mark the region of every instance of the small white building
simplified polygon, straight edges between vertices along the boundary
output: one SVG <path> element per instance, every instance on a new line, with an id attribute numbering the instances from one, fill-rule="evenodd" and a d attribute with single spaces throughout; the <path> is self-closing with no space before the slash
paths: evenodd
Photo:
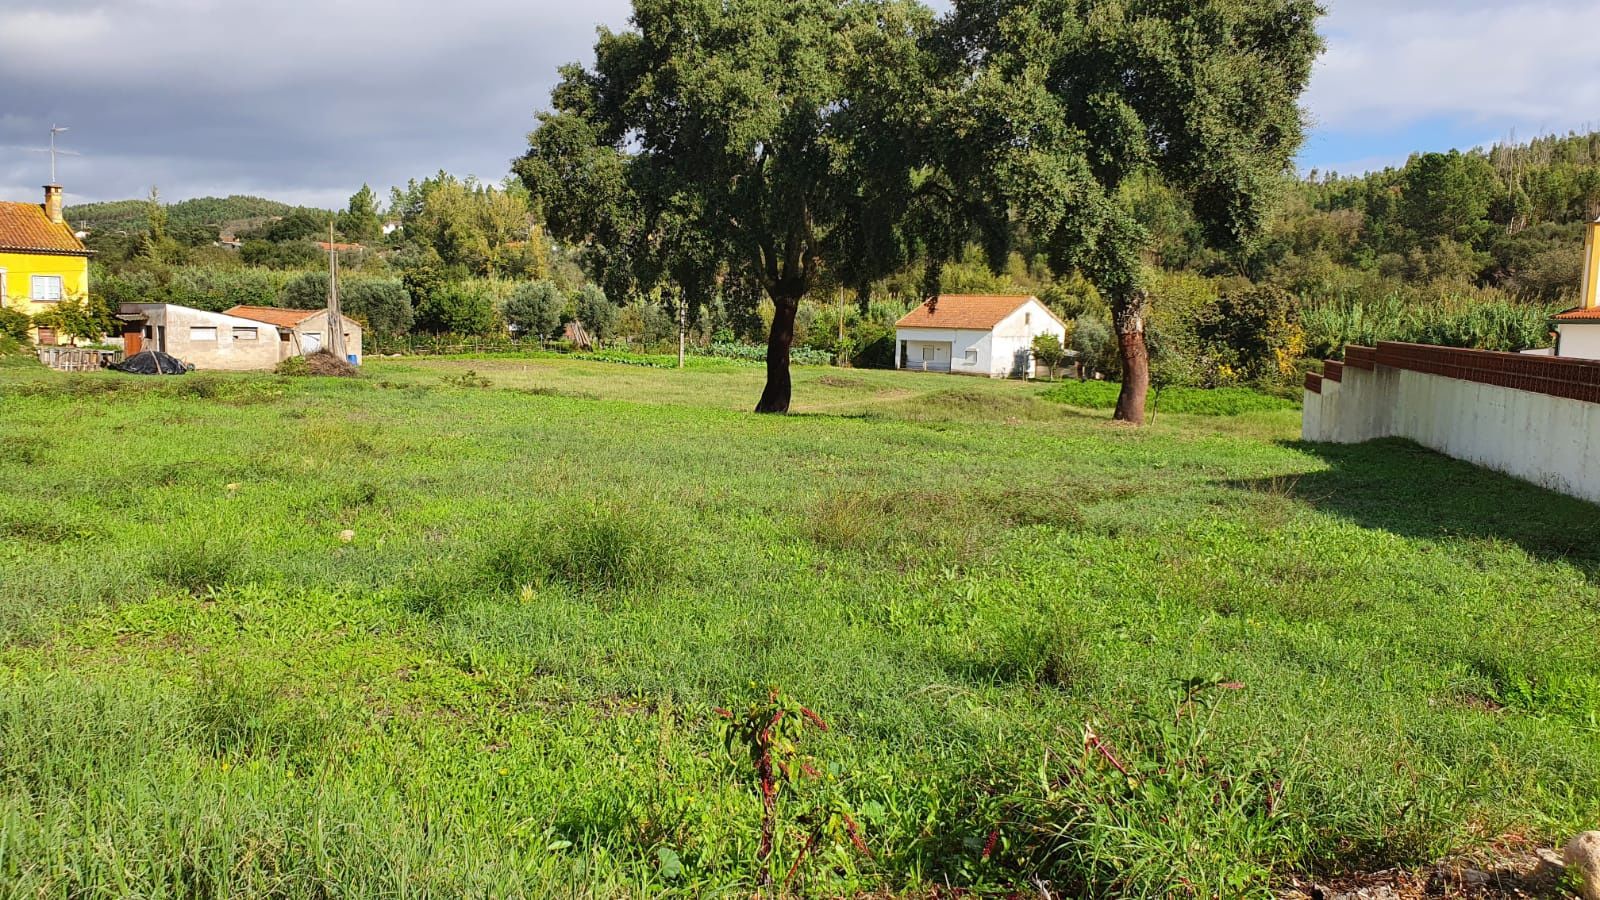
<path id="1" fill-rule="evenodd" d="M 897 323 L 896 368 L 911 370 L 987 376 L 994 378 L 1035 376 L 1032 341 L 1044 333 L 1065 340 L 1066 325 L 1034 296 L 941 295 L 910 312 Z"/>
<path id="2" fill-rule="evenodd" d="M 1583 274 L 1580 289 L 1580 305 L 1555 317 L 1553 321 L 1557 336 L 1555 352 L 1558 356 L 1600 360 L 1600 222 L 1589 223 L 1587 228 Z"/>

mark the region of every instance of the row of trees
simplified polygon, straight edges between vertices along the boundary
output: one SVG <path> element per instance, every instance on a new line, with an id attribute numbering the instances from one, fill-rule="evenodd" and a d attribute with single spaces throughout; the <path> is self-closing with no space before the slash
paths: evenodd
<path id="1" fill-rule="evenodd" d="M 635 0 L 632 30 L 600 34 L 594 67 L 567 66 L 517 171 L 559 238 L 585 250 L 585 261 L 605 284 L 634 289 L 668 280 L 698 303 L 729 281 L 757 284 L 775 308 L 768 344 L 768 381 L 757 411 L 786 412 L 790 401 L 789 354 L 799 302 L 827 277 L 862 289 L 918 258 L 925 259 L 928 294 L 940 287 L 942 264 L 976 241 L 998 267 L 1019 244 L 1038 249 L 1055 273 L 1081 272 L 1109 302 L 1124 375 L 1119 418 L 1141 421 L 1149 375 L 1144 257 L 1151 245 L 1128 188 L 1141 178 L 1154 178 L 1186 199 L 1207 243 L 1230 253 L 1244 250 L 1262 227 L 1303 133 L 1298 100 L 1320 48 L 1312 0 L 1217 0 L 1132 7 L 1112 0 L 959 0 L 943 19 L 911 0 Z"/>

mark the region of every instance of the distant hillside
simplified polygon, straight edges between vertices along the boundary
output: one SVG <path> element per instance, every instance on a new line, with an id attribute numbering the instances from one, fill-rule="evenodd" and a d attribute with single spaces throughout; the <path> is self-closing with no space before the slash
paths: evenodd
<path id="1" fill-rule="evenodd" d="M 219 228 L 227 224 L 283 216 L 297 208 L 289 204 L 257 197 L 236 195 L 225 198 L 204 197 L 166 205 L 170 227 L 176 230 L 197 227 Z M 122 200 L 69 206 L 65 210 L 66 218 L 77 228 L 93 232 L 143 231 L 146 224 L 146 200 Z"/>

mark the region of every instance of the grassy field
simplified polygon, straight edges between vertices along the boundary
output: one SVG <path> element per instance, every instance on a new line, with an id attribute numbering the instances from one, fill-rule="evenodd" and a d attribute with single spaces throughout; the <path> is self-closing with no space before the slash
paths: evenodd
<path id="1" fill-rule="evenodd" d="M 0 369 L 0 896 L 748 896 L 769 872 L 772 893 L 924 895 L 940 884 L 1003 892 L 1043 882 L 1068 895 L 1266 896 L 1288 876 L 1425 863 L 1515 835 L 1551 841 L 1600 821 L 1600 510 L 1396 442 L 1337 449 L 1296 444 L 1297 410 L 1203 417 L 1164 413 L 1144 431 L 1040 396 L 1048 387 L 879 372 L 798 369 L 795 417 L 752 417 L 761 369 L 709 361 L 681 373 L 581 361 L 491 360 L 373 361 L 359 381 L 200 376 L 158 381 Z M 723 707 L 740 714 L 775 687 L 828 722 L 798 744 L 818 774 L 781 787 L 773 854 L 758 863 L 763 804 L 750 755 L 725 749 Z"/>

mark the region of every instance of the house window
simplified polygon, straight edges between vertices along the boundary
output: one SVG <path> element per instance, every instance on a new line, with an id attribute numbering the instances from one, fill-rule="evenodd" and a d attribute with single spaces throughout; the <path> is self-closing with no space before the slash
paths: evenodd
<path id="1" fill-rule="evenodd" d="M 192 326 L 190 332 L 190 337 L 191 341 L 208 341 L 215 342 L 218 338 L 218 330 L 216 327 L 196 326 Z"/>
<path id="2" fill-rule="evenodd" d="M 1031 325 L 1031 312 L 1026 312 L 1024 317 L 1025 321 L 1025 325 Z"/>
<path id="3" fill-rule="evenodd" d="M 254 341 L 258 340 L 259 333 L 257 328 L 253 327 L 234 327 L 232 330 L 232 336 L 235 341 Z"/>
<path id="4" fill-rule="evenodd" d="M 935 348 L 930 346 L 921 347 L 922 361 L 927 362 L 935 361 L 937 357 Z"/>
<path id="5" fill-rule="evenodd" d="M 39 275 L 33 275 L 31 281 L 32 292 L 31 299 L 37 302 L 54 302 L 62 299 L 63 285 L 61 276 Z"/>
<path id="6" fill-rule="evenodd" d="M 0 269 L 0 302 L 2 302 L 9 296 L 7 290 L 7 273 L 5 269 Z"/>
<path id="7" fill-rule="evenodd" d="M 978 351 L 975 349 L 967 349 L 964 354 L 964 360 L 967 365 L 976 365 L 978 361 Z"/>

